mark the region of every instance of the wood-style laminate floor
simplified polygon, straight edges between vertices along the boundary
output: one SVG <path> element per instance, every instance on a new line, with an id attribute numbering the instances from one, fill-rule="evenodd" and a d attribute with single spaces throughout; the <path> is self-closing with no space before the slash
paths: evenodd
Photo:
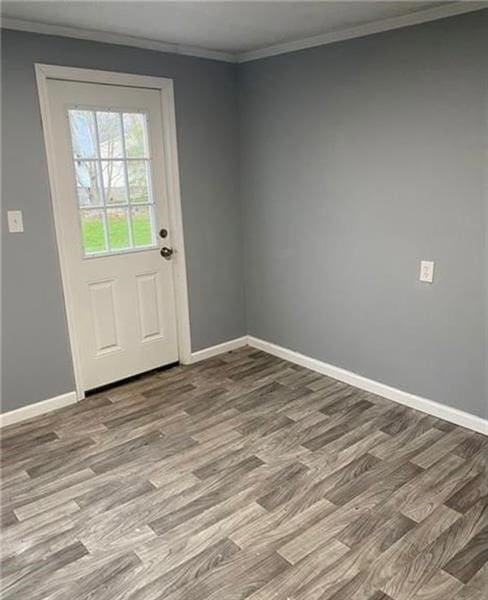
<path id="1" fill-rule="evenodd" d="M 488 438 L 356 389 L 247 347 L 190 367 L 176 367 L 112 389 L 75 405 L 2 430 L 3 506 L 2 576 L 4 600 L 240 600 L 487 600 L 488 591 Z"/>

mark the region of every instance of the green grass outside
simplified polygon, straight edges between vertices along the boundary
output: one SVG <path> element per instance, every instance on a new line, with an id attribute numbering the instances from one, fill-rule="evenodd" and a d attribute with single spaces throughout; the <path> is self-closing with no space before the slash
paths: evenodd
<path id="1" fill-rule="evenodd" d="M 109 250 L 105 246 L 103 224 L 100 220 L 93 218 L 85 217 L 82 223 L 83 238 L 85 253 L 88 254 Z M 108 218 L 108 234 L 110 241 L 110 246 L 112 250 L 123 249 L 129 247 L 129 236 L 127 219 L 123 217 Z M 148 246 L 152 244 L 151 226 L 150 219 L 145 216 L 132 217 L 133 237 L 134 246 L 139 247 Z"/>

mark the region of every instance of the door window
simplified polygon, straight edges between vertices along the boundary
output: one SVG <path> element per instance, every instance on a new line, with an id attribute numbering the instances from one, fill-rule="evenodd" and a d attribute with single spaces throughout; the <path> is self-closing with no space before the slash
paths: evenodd
<path id="1" fill-rule="evenodd" d="M 94 110 L 74 108 L 67 111 L 69 117 L 83 251 L 85 257 L 89 257 L 153 247 L 156 243 L 154 212 L 154 202 L 151 179 L 151 160 L 149 150 L 147 117 L 146 113 L 105 110 Z"/>

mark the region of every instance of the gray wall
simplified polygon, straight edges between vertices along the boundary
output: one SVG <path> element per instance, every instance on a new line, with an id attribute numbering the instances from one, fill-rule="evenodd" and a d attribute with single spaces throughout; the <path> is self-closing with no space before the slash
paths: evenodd
<path id="1" fill-rule="evenodd" d="M 26 234 L 9 236 L 3 224 L 3 411 L 72 390 L 74 385 L 63 304 L 33 63 L 40 62 L 173 77 L 175 86 L 184 225 L 187 247 L 193 350 L 245 334 L 247 316 L 249 333 L 402 389 L 481 416 L 486 415 L 488 315 L 487 238 L 488 209 L 486 145 L 488 137 L 486 97 L 488 10 L 236 66 L 222 63 L 84 41 L 4 31 L 2 84 L 3 118 L 3 196 L 4 208 L 23 209 Z M 436 260 L 435 284 L 429 285 L 418 282 L 419 261 L 423 258 Z M 243 257 L 247 298 L 243 290 Z"/>
<path id="2" fill-rule="evenodd" d="M 485 300 L 487 268 L 485 202 L 483 195 L 483 171 L 486 166 L 486 80 L 488 72 L 488 10 L 244 64 L 240 72 L 241 150 L 241 199 L 245 213 L 245 257 L 248 330 L 251 334 L 396 387 L 481 416 L 486 415 L 485 335 L 488 319 Z M 431 285 L 418 282 L 419 260 L 436 260 L 435 283 Z"/>
<path id="3" fill-rule="evenodd" d="M 238 149 L 237 86 L 235 66 L 219 62 L 71 39 L 8 31 L 2 31 L 2 70 L 3 138 L 2 181 L 3 210 L 2 219 L 3 348 L 2 411 L 10 410 L 73 390 L 74 380 L 67 331 L 47 174 L 47 169 L 33 64 L 39 62 L 169 77 L 174 79 L 184 226 L 188 266 L 192 348 L 196 350 L 245 334 L 245 318 L 242 264 L 242 227 L 238 193 Z M 4 217 L 6 209 L 22 209 L 24 218 L 25 234 L 7 234 Z"/>

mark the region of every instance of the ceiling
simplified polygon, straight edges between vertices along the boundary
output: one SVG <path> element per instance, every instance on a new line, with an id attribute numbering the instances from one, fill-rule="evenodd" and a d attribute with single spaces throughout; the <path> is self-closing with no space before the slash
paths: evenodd
<path id="1" fill-rule="evenodd" d="M 378 2 L 374 1 L 315 1 L 276 1 L 253 2 L 231 1 L 223 2 L 201 1 L 94 1 L 17 1 L 2 1 L 2 18 L 19 19 L 36 23 L 75 28 L 93 32 L 115 34 L 151 41 L 188 46 L 224 53 L 237 59 L 240 55 L 316 36 L 349 30 L 387 19 L 404 18 L 420 11 L 429 11 L 460 3 L 415 1 Z"/>

